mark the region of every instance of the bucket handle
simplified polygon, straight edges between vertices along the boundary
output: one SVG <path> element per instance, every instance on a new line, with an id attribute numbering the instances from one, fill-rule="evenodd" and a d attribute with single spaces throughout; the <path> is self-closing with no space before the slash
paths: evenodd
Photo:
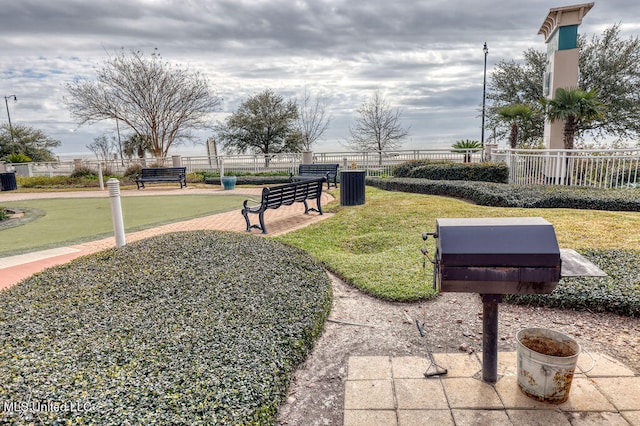
<path id="1" fill-rule="evenodd" d="M 595 360 L 591 353 L 583 348 L 582 347 L 582 352 L 586 353 L 586 355 L 588 355 L 591 360 L 591 365 L 589 369 L 579 372 L 573 374 L 585 374 L 590 372 L 594 369 L 595 365 Z"/>

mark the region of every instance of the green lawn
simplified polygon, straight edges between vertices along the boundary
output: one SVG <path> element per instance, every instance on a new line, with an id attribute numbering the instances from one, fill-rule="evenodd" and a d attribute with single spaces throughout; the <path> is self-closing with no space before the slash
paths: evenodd
<path id="1" fill-rule="evenodd" d="M 520 217 L 537 216 L 542 217 L 553 224 L 561 248 L 586 249 L 640 249 L 640 213 L 566 209 L 539 209 L 486 207 L 447 197 L 387 191 L 366 187 L 366 205 L 341 208 L 336 201 L 324 210 L 337 212 L 334 217 L 276 239 L 302 248 L 324 263 L 327 267 L 363 291 L 387 300 L 409 301 L 432 297 L 436 293 L 431 289 L 432 269 L 429 262 L 423 270 L 424 258 L 419 249 L 426 246 L 432 255 L 435 251 L 434 239 L 422 242 L 421 233 L 425 231 L 435 232 L 436 218 L 476 217 Z"/>
<path id="2" fill-rule="evenodd" d="M 28 209 L 28 215 L 37 217 L 24 225 L 4 229 L 0 227 L 0 256 L 4 256 L 80 242 L 102 237 L 113 235 L 113 226 L 111 216 L 111 206 L 109 197 L 97 198 L 67 198 L 4 202 L 1 206 Z M 121 197 L 125 229 L 129 232 L 167 223 L 228 211 L 241 208 L 246 195 L 182 195 L 164 196 L 147 196 Z"/>

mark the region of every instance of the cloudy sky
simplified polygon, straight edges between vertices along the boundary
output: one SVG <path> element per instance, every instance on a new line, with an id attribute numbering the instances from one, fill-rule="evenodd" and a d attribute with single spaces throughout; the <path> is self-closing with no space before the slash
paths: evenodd
<path id="1" fill-rule="evenodd" d="M 488 72 L 501 60 L 519 59 L 526 48 L 544 49 L 544 38 L 537 33 L 550 8 L 581 3 L 577 1 L 431 0 L 79 0 L 0 0 L 0 83 L 3 96 L 17 95 L 18 102 L 8 102 L 12 123 L 37 127 L 63 144 L 55 150 L 62 158 L 90 152 L 84 147 L 104 133 L 115 134 L 114 122 L 78 127 L 64 105 L 65 83 L 77 78 L 95 78 L 95 71 L 111 54 L 121 48 L 160 53 L 165 60 L 205 73 L 214 91 L 225 100 L 211 121 L 222 120 L 249 96 L 268 88 L 287 98 L 301 98 L 304 89 L 325 99 L 332 118 L 329 130 L 315 148 L 317 152 L 345 150 L 340 142 L 348 138 L 350 124 L 356 116 L 356 109 L 376 91 L 380 91 L 392 106 L 401 110 L 405 127 L 410 127 L 410 137 L 403 146 L 408 149 L 445 148 L 460 139 L 480 139 L 484 41 L 489 45 Z M 599 0 L 584 19 L 579 33 L 599 36 L 603 29 L 620 22 L 624 36 L 640 35 L 640 3 L 636 0 Z M 186 144 L 173 152 L 188 155 L 205 155 L 204 145 Z M 6 121 L 6 111 L 3 107 L 0 120 Z"/>

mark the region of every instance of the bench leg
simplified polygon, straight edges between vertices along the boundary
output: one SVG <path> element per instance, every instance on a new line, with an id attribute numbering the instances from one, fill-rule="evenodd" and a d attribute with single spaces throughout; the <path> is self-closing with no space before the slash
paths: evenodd
<path id="1" fill-rule="evenodd" d="M 303 202 L 305 207 L 305 211 L 304 214 L 308 214 L 308 212 L 313 211 L 317 212 L 321 215 L 323 214 L 321 206 L 320 198 L 317 198 L 316 200 L 317 208 L 309 207 L 308 206 L 307 201 L 305 200 L 301 201 Z"/>
<path id="2" fill-rule="evenodd" d="M 259 215 L 259 219 L 260 225 L 255 224 L 251 226 L 250 220 L 248 214 L 248 210 L 242 209 L 241 212 L 244 217 L 246 224 L 246 232 L 250 232 L 251 228 L 255 228 L 261 230 L 263 234 L 266 234 L 266 228 L 264 224 L 264 212 L 260 212 Z"/>
<path id="3" fill-rule="evenodd" d="M 251 228 L 250 220 L 249 219 L 247 210 L 243 209 L 242 210 L 241 212 L 246 222 L 246 232 L 249 232 Z"/>
<path id="4" fill-rule="evenodd" d="M 267 234 L 266 228 L 264 222 L 264 211 L 263 211 L 259 213 L 259 217 L 260 225 L 263 234 Z"/>

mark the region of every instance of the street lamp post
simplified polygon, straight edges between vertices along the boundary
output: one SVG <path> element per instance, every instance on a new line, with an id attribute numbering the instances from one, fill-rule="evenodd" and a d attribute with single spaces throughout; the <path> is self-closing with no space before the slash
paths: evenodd
<path id="1" fill-rule="evenodd" d="M 14 142 L 14 138 L 12 128 L 9 109 L 8 104 L 8 99 L 14 98 L 12 99 L 17 102 L 17 98 L 16 95 L 10 95 L 8 96 L 4 96 L 5 104 L 7 112 L 9 128 L 11 137 L 12 143 Z"/>
<path id="2" fill-rule="evenodd" d="M 485 129 L 485 117 L 486 95 L 486 77 L 487 61 L 488 49 L 486 41 L 483 48 L 484 56 L 484 65 L 483 88 L 482 112 L 482 123 L 481 142 L 481 146 L 484 154 Z"/>

